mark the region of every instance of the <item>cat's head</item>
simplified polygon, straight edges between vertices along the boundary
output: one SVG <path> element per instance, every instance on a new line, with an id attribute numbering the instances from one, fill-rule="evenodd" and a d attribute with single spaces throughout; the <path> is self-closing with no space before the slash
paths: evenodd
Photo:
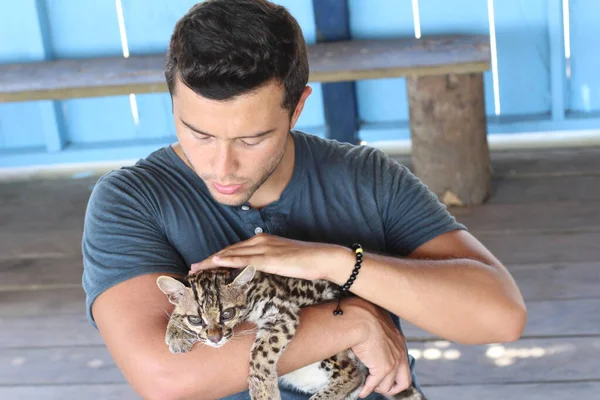
<path id="1" fill-rule="evenodd" d="M 197 341 L 213 347 L 219 347 L 225 344 L 233 335 L 233 328 L 240 320 L 243 311 L 246 307 L 247 294 L 249 283 L 255 275 L 255 267 L 249 266 L 241 270 L 220 268 L 201 271 L 187 277 L 188 286 L 180 281 L 168 276 L 160 276 L 157 280 L 157 284 L 161 291 L 167 295 L 168 299 L 175 307 L 170 317 L 165 339 L 172 353 L 188 352 Z"/>

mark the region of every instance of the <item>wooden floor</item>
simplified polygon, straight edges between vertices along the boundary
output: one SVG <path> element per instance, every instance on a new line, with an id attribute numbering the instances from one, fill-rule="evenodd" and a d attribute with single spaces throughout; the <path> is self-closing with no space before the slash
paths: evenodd
<path id="1" fill-rule="evenodd" d="M 526 299 L 529 312 L 528 324 L 522 339 L 514 343 L 485 346 L 466 346 L 442 341 L 414 327 L 405 326 L 411 353 L 418 358 L 417 373 L 430 399 L 492 400 L 497 399 L 600 399 L 600 147 L 582 150 L 528 151 L 492 154 L 495 178 L 493 198 L 484 206 L 471 209 L 452 209 L 453 213 L 507 265 L 519 284 Z M 96 176 L 79 175 L 0 184 L 0 400 L 87 399 L 133 399 L 137 397 L 124 381 L 97 333 L 87 322 L 84 315 L 84 296 L 81 286 L 81 262 L 80 245 L 84 208 Z"/>

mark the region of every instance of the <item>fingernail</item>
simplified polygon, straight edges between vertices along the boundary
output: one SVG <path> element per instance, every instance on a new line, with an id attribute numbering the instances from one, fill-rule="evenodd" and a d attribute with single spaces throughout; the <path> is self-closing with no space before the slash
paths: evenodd
<path id="1" fill-rule="evenodd" d="M 221 259 L 220 258 L 219 256 L 215 256 L 214 255 L 213 260 L 217 261 Z"/>

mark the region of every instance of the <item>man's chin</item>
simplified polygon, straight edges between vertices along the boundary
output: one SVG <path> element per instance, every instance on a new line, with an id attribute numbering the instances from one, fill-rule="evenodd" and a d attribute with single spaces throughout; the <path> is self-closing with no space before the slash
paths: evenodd
<path id="1" fill-rule="evenodd" d="M 231 195 L 226 195 L 218 192 L 211 189 L 210 191 L 211 195 L 218 203 L 229 206 L 235 207 L 240 206 L 246 203 L 250 199 L 247 192 L 240 193 L 236 193 Z"/>

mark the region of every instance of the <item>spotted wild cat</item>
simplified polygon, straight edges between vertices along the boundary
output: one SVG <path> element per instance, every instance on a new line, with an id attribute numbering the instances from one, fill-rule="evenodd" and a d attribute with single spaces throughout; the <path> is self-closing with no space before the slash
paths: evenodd
<path id="1" fill-rule="evenodd" d="M 279 378 L 276 372 L 277 361 L 294 335 L 298 324 L 300 308 L 334 299 L 337 293 L 337 286 L 325 280 L 310 281 L 290 278 L 258 272 L 251 265 L 240 271 L 220 268 L 202 271 L 185 277 L 186 284 L 167 276 L 157 278 L 157 284 L 175 306 L 168 323 L 165 340 L 172 353 L 188 352 L 197 341 L 213 347 L 220 347 L 233 337 L 233 328 L 239 323 L 245 321 L 254 323 L 257 327 L 257 334 L 251 350 L 248 381 L 251 398 L 255 400 L 272 400 L 280 398 L 278 379 L 308 394 L 313 394 L 310 400 L 341 399 L 356 399 L 369 372 L 350 349 L 325 360 L 302 368 Z M 426 400 L 423 395 L 411 387 L 389 399 Z"/>

